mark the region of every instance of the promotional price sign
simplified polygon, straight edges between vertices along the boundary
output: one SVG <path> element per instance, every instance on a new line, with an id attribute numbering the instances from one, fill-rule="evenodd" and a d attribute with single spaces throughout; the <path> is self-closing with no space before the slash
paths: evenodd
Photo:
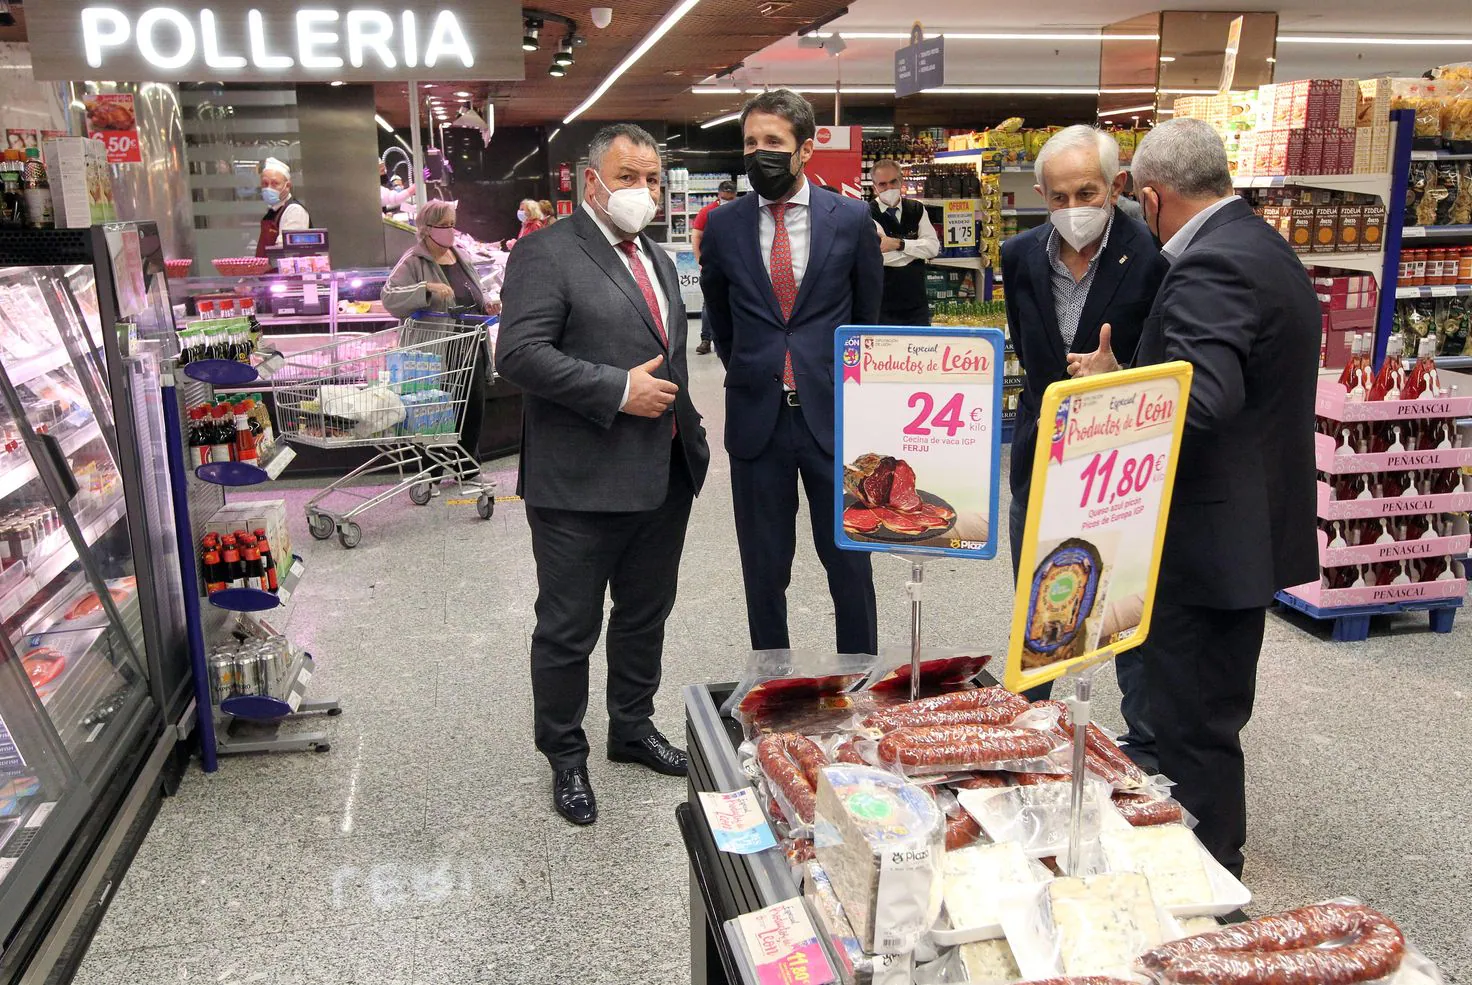
<path id="1" fill-rule="evenodd" d="M 141 151 L 133 95 L 124 93 L 96 93 L 84 97 L 88 137 L 102 141 L 106 147 L 108 163 L 141 163 Z"/>
<path id="2" fill-rule="evenodd" d="M 945 247 L 976 246 L 976 201 L 968 199 L 960 200 L 948 200 L 944 203 Z"/>
<path id="3" fill-rule="evenodd" d="M 1004 686 L 1019 692 L 1060 676 L 1072 668 L 1141 644 L 1148 633 L 1181 436 L 1184 428 L 1192 371 L 1188 363 L 1178 362 L 1051 384 L 1042 406 Z"/>
<path id="4" fill-rule="evenodd" d="M 843 549 L 990 558 L 996 555 L 1001 406 L 1001 370 L 1005 341 L 1002 331 L 988 328 L 841 326 L 836 330 L 836 361 L 841 373 L 835 408 L 835 538 Z"/>
<path id="5" fill-rule="evenodd" d="M 738 916 L 732 922 L 737 925 L 742 943 L 754 966 L 758 985 L 826 985 L 838 979 L 828 961 L 802 900 L 798 897 Z"/>

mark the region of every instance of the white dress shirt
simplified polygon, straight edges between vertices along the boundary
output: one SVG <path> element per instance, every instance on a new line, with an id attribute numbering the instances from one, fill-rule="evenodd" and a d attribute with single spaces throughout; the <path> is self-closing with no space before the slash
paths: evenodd
<path id="1" fill-rule="evenodd" d="M 786 203 L 787 207 L 784 213 L 784 225 L 789 236 L 791 259 L 795 283 L 800 289 L 810 254 L 810 206 L 811 184 L 803 175 L 799 175 L 801 185 L 796 193 Z M 771 254 L 775 236 L 775 219 L 769 206 L 777 203 L 759 195 L 759 241 L 762 257 L 770 276 L 771 264 Z"/>
<path id="2" fill-rule="evenodd" d="M 889 267 L 898 267 L 907 265 L 917 260 L 924 261 L 937 257 L 941 247 L 937 233 L 928 217 L 928 213 L 922 209 L 917 239 L 901 240 L 902 249 L 882 252 L 883 265 Z M 881 238 L 887 235 L 877 221 L 875 224 Z M 884 212 L 890 212 L 881 202 L 879 208 Z M 902 208 L 903 198 L 900 206 L 895 206 L 896 210 Z"/>
<path id="3" fill-rule="evenodd" d="M 664 291 L 653 259 L 648 254 L 641 239 L 637 236 L 633 241 L 636 248 L 636 255 L 646 271 L 658 305 L 661 334 L 665 334 L 669 331 L 668 321 L 669 303 Z M 582 208 L 595 222 L 617 255 L 620 262 L 627 268 L 629 262 L 627 256 L 618 245 L 623 240 L 586 200 L 582 204 Z M 618 407 L 622 411 L 628 402 L 630 385 L 626 377 L 625 387 Z M 633 277 L 632 269 L 629 276 Z"/>
<path id="4" fill-rule="evenodd" d="M 1239 199 L 1238 195 L 1234 194 L 1222 198 L 1198 213 L 1161 247 L 1169 263 L 1174 263 L 1186 251 L 1201 228 L 1210 217 L 1227 205 Z"/>
<path id="5" fill-rule="evenodd" d="M 301 230 L 310 228 L 310 218 L 308 210 L 293 198 L 288 196 L 282 207 L 282 211 L 278 218 L 278 230 Z"/>

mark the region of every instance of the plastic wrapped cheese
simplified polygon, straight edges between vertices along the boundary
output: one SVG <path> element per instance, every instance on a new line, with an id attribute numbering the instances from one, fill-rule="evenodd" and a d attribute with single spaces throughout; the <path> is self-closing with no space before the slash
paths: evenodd
<path id="1" fill-rule="evenodd" d="M 960 945 L 959 952 L 969 985 L 1009 985 L 1022 977 L 1007 940 L 991 940 Z"/>
<path id="2" fill-rule="evenodd" d="M 1051 876 L 1042 866 L 1030 859 L 1017 841 L 986 845 L 975 845 L 946 853 L 943 863 L 944 881 L 944 899 L 950 925 L 954 929 L 996 927 L 996 935 L 1000 935 L 1001 910 L 1006 903 L 1008 890 L 1047 880 Z"/>
<path id="3" fill-rule="evenodd" d="M 900 954 L 910 952 L 939 915 L 942 895 L 941 860 L 943 856 L 944 816 L 930 795 L 893 774 L 865 766 L 835 765 L 820 770 L 814 836 L 817 861 L 823 866 L 864 950 L 880 954 Z"/>
<path id="4" fill-rule="evenodd" d="M 1156 901 L 1165 907 L 1209 904 L 1214 896 L 1204 861 L 1202 845 L 1190 830 L 1179 824 L 1101 831 L 1100 842 L 1108 871 L 1141 873 L 1147 877 Z"/>
<path id="5" fill-rule="evenodd" d="M 1116 975 L 1130 973 L 1137 955 L 1164 942 L 1165 934 L 1148 879 L 1136 872 L 1079 878 L 1065 877 L 1054 880 L 1044 893 L 1062 972 L 1069 976 Z"/>
<path id="6" fill-rule="evenodd" d="M 891 982 L 910 982 L 911 955 L 876 955 L 865 951 L 860 944 L 826 873 L 818 862 L 808 862 L 804 867 L 803 879 L 804 891 L 812 902 L 821 929 L 828 934 L 842 965 L 839 972 L 843 985 L 886 985 Z"/>

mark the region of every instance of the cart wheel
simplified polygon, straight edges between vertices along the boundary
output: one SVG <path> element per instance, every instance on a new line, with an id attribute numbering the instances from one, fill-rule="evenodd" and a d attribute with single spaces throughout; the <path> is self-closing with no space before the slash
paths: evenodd
<path id="1" fill-rule="evenodd" d="M 409 490 L 409 497 L 412 503 L 421 506 L 427 505 L 431 498 L 432 487 L 430 483 L 426 482 L 411 486 Z"/>
<path id="2" fill-rule="evenodd" d="M 492 516 L 494 512 L 494 499 L 483 493 L 478 497 L 476 506 L 478 515 L 483 519 L 489 520 Z"/>
<path id="3" fill-rule="evenodd" d="M 313 751 L 317 753 L 325 753 L 330 751 L 331 747 L 330 743 L 323 743 L 313 747 Z"/>
<path id="4" fill-rule="evenodd" d="M 360 526 L 353 522 L 346 522 L 339 527 L 338 532 L 339 541 L 344 548 L 349 549 L 355 548 L 361 542 L 362 532 Z"/>
<path id="5" fill-rule="evenodd" d="M 326 713 L 327 717 L 336 717 L 341 715 L 344 710 L 340 707 L 335 707 L 328 709 Z"/>
<path id="6" fill-rule="evenodd" d="M 309 528 L 311 535 L 318 540 L 324 540 L 330 538 L 334 533 L 336 526 L 332 518 L 320 513 L 313 512 L 308 514 Z"/>

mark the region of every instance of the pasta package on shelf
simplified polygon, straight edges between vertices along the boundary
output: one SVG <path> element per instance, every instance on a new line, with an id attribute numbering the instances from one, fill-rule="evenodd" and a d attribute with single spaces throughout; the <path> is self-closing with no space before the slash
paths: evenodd
<path id="1" fill-rule="evenodd" d="M 1051 976 L 1132 976 L 1137 957 L 1179 935 L 1172 919 L 1159 908 L 1146 877 L 1135 873 L 1099 875 L 1085 878 L 1060 877 L 1041 887 L 1004 913 L 1004 930 L 1025 979 L 1045 979 Z"/>
<path id="2" fill-rule="evenodd" d="M 740 721 L 748 738 L 771 731 L 795 731 L 810 735 L 830 734 L 841 730 L 865 705 L 861 697 L 848 694 L 870 673 L 875 659 L 872 655 L 783 649 L 750 652 L 741 682 L 720 708 L 720 714 Z"/>
<path id="3" fill-rule="evenodd" d="M 874 953 L 899 954 L 911 951 L 933 925 L 941 907 L 944 816 L 931 795 L 891 773 L 869 767 L 840 765 L 823 768 L 819 773 L 814 840 L 817 859 L 828 874 L 863 948 Z"/>
<path id="4" fill-rule="evenodd" d="M 820 929 L 828 935 L 842 964 L 838 971 L 843 985 L 897 985 L 901 982 L 911 982 L 912 955 L 877 955 L 865 950 L 853 930 L 827 874 L 819 863 L 813 861 L 805 864 L 803 871 L 803 888 L 817 914 Z"/>

